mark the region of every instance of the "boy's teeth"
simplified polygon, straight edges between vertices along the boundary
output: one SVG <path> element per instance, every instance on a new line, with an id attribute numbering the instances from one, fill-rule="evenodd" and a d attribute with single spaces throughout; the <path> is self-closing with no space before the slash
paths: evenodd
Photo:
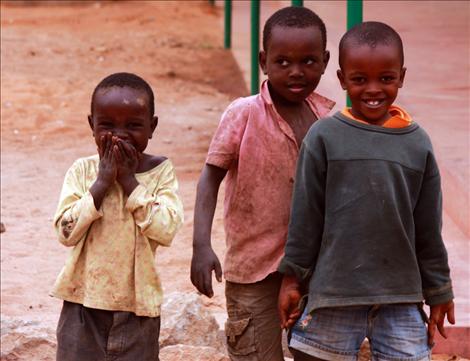
<path id="1" fill-rule="evenodd" d="M 369 105 L 370 105 L 374 106 L 379 104 L 380 102 L 377 100 L 370 100 L 365 102 Z"/>

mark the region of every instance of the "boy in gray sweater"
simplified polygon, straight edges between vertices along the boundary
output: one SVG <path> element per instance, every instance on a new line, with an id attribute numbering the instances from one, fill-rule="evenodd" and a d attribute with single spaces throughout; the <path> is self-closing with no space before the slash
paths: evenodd
<path id="1" fill-rule="evenodd" d="M 393 104 L 405 75 L 403 45 L 399 35 L 388 25 L 376 22 L 365 22 L 354 27 L 342 37 L 339 48 L 340 69 L 337 74 L 343 89 L 348 92 L 353 106 L 313 124 L 303 142 L 297 167 L 288 237 L 284 257 L 278 269 L 284 276 L 279 297 L 279 308 L 282 327 L 292 327 L 290 345 L 297 360 L 355 360 L 364 338 L 369 339 L 374 360 L 412 361 L 429 360 L 436 327 L 445 338 L 444 319 L 454 324 L 453 296 L 446 251 L 441 235 L 442 211 L 440 176 L 430 140 L 424 130 L 401 108 Z M 303 314 L 297 305 L 302 293 L 309 294 Z M 423 299 L 430 307 L 429 321 L 422 307 Z"/>

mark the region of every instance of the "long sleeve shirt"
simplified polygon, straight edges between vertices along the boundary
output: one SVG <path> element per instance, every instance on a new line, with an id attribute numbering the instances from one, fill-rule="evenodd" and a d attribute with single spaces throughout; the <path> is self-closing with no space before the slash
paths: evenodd
<path id="1" fill-rule="evenodd" d="M 279 268 L 282 273 L 296 275 L 298 279 L 308 283 L 308 310 L 325 307 L 394 303 L 426 302 L 431 305 L 447 302 L 453 298 L 446 250 L 441 236 L 442 210 L 440 177 L 430 140 L 416 122 L 401 128 L 385 128 L 358 122 L 337 112 L 333 117 L 322 119 L 314 124 L 303 141 L 296 172 L 292 209 L 285 254 Z"/>
<path id="2" fill-rule="evenodd" d="M 115 311 L 128 311 L 140 316 L 155 317 L 159 315 L 162 298 L 161 282 L 155 267 L 155 253 L 158 246 L 169 246 L 183 220 L 183 206 L 177 194 L 178 185 L 172 164 L 168 159 L 147 172 L 135 174 L 139 184 L 128 197 L 123 192 L 122 188 L 116 183 L 109 189 L 99 210 L 95 209 L 94 201 L 89 189 L 96 179 L 99 165 L 99 156 L 94 156 L 78 159 L 66 174 L 54 222 L 59 240 L 63 245 L 73 248 L 53 288 L 51 295 L 68 301 L 82 304 L 87 307 Z"/>

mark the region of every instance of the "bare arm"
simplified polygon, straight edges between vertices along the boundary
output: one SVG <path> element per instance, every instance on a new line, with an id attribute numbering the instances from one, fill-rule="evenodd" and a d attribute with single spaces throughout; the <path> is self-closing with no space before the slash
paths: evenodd
<path id="1" fill-rule="evenodd" d="M 197 290 L 208 297 L 213 297 L 212 280 L 212 272 L 214 269 L 217 280 L 221 283 L 222 275 L 222 270 L 218 259 L 211 246 L 211 231 L 213 219 L 217 202 L 217 198 L 220 185 L 228 170 L 206 164 L 203 169 L 198 184 L 194 215 L 193 248 L 193 254 L 191 264 L 191 281 Z"/>
<path id="2" fill-rule="evenodd" d="M 104 182 L 97 179 L 90 188 L 90 192 L 92 195 L 94 202 L 95 207 L 98 211 L 99 210 L 101 206 L 103 200 L 109 187 L 109 183 Z"/>

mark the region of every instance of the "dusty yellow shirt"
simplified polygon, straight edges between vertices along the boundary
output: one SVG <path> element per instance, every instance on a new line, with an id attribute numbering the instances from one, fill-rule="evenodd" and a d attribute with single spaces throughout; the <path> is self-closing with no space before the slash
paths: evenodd
<path id="1" fill-rule="evenodd" d="M 93 198 L 89 189 L 97 177 L 99 158 L 95 156 L 78 159 L 66 174 L 54 223 L 60 242 L 66 246 L 74 247 L 54 285 L 51 295 L 68 301 L 82 304 L 87 307 L 108 310 L 133 312 L 139 316 L 155 317 L 159 315 L 162 301 L 162 291 L 160 279 L 155 268 L 155 252 L 158 245 L 169 246 L 173 238 L 183 221 L 183 206 L 177 194 L 178 186 L 172 163 L 167 160 L 147 172 L 135 174 L 139 184 L 127 199 L 117 182 L 108 192 L 99 210 L 95 209 Z"/>

